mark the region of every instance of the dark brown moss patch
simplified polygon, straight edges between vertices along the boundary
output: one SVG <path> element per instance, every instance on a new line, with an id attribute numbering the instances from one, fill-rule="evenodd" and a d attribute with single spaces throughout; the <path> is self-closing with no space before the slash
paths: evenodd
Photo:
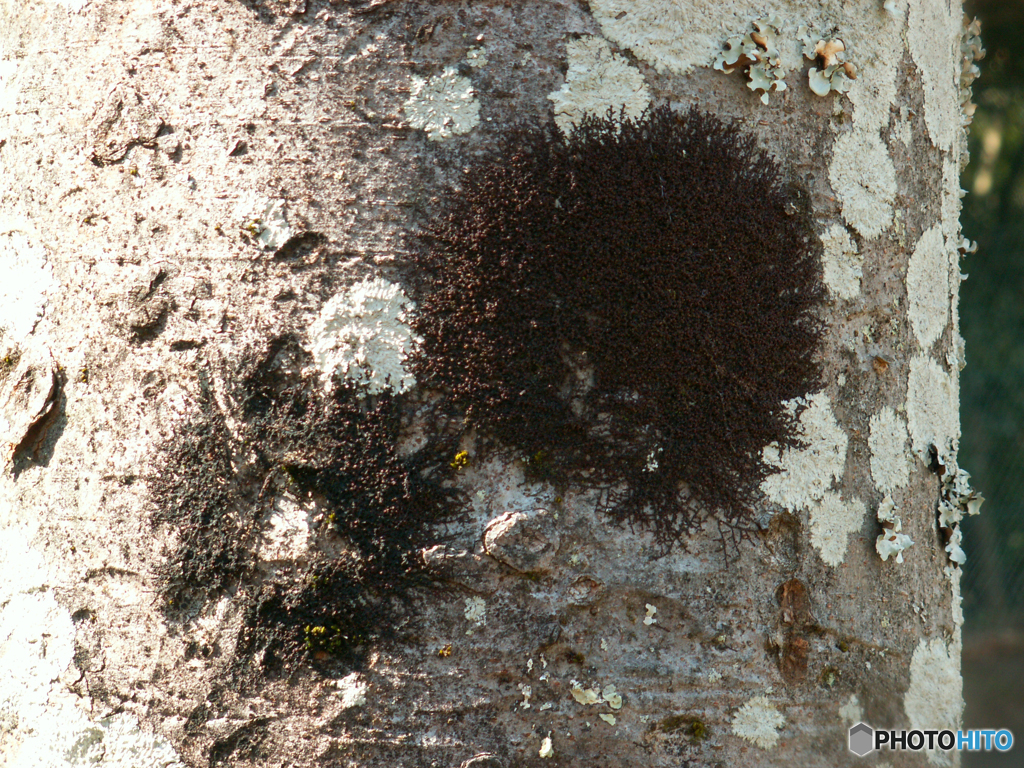
<path id="1" fill-rule="evenodd" d="M 761 462 L 761 450 L 771 442 L 794 446 L 794 421 L 782 403 L 816 390 L 820 375 L 814 356 L 821 330 L 812 312 L 823 297 L 818 243 L 785 190 L 778 165 L 748 137 L 705 113 L 678 115 L 663 107 L 635 120 L 588 119 L 566 139 L 552 129 L 519 129 L 496 154 L 474 165 L 431 231 L 415 329 L 424 341 L 413 368 L 421 384 L 445 394 L 447 404 L 479 432 L 482 450 L 502 450 L 524 459 L 535 477 L 603 490 L 604 508 L 614 519 L 653 530 L 669 547 L 712 515 L 726 532 L 749 531 L 760 483 L 771 470 Z"/>
<path id="2" fill-rule="evenodd" d="M 177 543 L 162 575 L 165 606 L 178 618 L 232 588 L 246 606 L 246 620 L 239 647 L 245 658 L 259 657 L 264 673 L 286 668 L 297 658 L 358 660 L 360 649 L 373 640 L 388 640 L 420 590 L 431 585 L 437 575 L 426 567 L 420 551 L 442 541 L 444 524 L 461 513 L 461 495 L 451 486 L 454 439 L 432 436 L 414 451 L 398 451 L 414 408 L 404 397 L 388 393 L 372 399 L 348 381 L 338 380 L 327 394 L 318 379 L 307 379 L 290 372 L 302 369 L 303 352 L 294 338 L 274 341 L 267 353 L 249 364 L 228 399 L 238 404 L 233 435 L 211 395 L 204 396 L 196 413 L 167 444 L 160 472 L 150 479 L 155 506 L 153 522 L 176 530 Z M 258 553 L 261 528 L 275 496 L 287 489 L 291 494 L 315 502 L 323 514 L 315 525 L 309 563 L 296 563 L 282 569 L 261 568 Z"/>

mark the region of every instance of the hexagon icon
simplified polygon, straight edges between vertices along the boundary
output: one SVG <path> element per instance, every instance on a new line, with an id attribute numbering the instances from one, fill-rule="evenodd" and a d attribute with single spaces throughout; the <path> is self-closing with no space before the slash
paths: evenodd
<path id="1" fill-rule="evenodd" d="M 849 728 L 849 747 L 850 751 L 859 756 L 863 757 L 873 750 L 873 729 L 865 723 L 860 722 Z"/>

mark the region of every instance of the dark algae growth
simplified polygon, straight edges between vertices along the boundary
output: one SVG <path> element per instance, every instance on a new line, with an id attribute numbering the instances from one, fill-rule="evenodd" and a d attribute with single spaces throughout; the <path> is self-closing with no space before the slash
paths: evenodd
<path id="1" fill-rule="evenodd" d="M 819 246 L 808 222 L 787 192 L 777 164 L 747 136 L 710 115 L 659 108 L 635 120 L 587 119 L 566 138 L 552 128 L 519 129 L 490 157 L 470 167 L 460 190 L 434 225 L 421 263 L 420 308 L 414 328 L 424 341 L 413 366 L 420 385 L 440 392 L 479 434 L 481 446 L 523 458 L 536 477 L 602 490 L 603 508 L 613 519 L 653 531 L 669 547 L 712 517 L 723 534 L 742 536 L 751 529 L 761 481 L 772 471 L 760 459 L 767 444 L 795 445 L 793 416 L 782 404 L 819 388 L 819 369 L 814 357 L 822 329 L 813 311 L 823 298 Z"/>

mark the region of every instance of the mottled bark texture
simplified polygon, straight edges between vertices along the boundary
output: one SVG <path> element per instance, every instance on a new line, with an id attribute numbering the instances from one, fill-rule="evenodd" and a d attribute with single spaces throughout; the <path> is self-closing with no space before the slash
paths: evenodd
<path id="1" fill-rule="evenodd" d="M 5 449 L 0 498 L 0 761 L 10 765 L 367 766 L 831 766 L 860 764 L 846 749 L 846 728 L 861 719 L 877 727 L 956 727 L 960 714 L 959 518 L 978 504 L 957 464 L 957 374 L 964 358 L 956 313 L 961 254 L 958 175 L 963 153 L 961 24 L 959 3 L 948 0 L 780 0 L 773 17 L 746 0 L 437 1 L 203 0 L 0 2 L 0 419 Z M 720 476 L 759 459 L 766 479 L 743 487 L 745 539 L 724 541 L 714 514 L 649 531 L 642 504 L 616 523 L 578 465 L 567 478 L 543 445 L 492 450 L 485 410 L 462 421 L 459 404 L 418 386 L 408 364 L 421 341 L 413 331 L 437 220 L 518 123 L 568 130 L 588 114 L 638 118 L 650 105 L 706 112 L 738 128 L 774 159 L 793 218 L 822 262 L 820 386 L 764 418 L 790 424 L 790 443 L 749 448 L 752 429 L 728 411 L 687 416 L 714 422 L 717 446 L 744 446 Z M 611 402 L 643 447 L 630 454 L 630 478 L 659 470 L 659 450 L 701 450 L 690 436 L 627 422 L 644 390 L 622 378 L 601 394 L 588 440 Z M 718 325 L 670 334 L 698 346 L 717 383 L 758 389 L 738 371 L 717 369 Z M 577 373 L 584 398 L 594 371 L 571 345 L 547 357 Z M 697 364 L 665 401 L 684 409 L 702 388 Z M 680 296 L 635 290 L 627 301 L 667 301 L 666 324 L 679 317 Z M 953 764 L 953 755 L 885 755 L 896 765 Z M 729 344 L 766 343 L 749 320 Z M 487 231 L 501 246 L 515 253 L 518 234 Z M 634 214 L 603 196 L 601 217 Z M 752 209 L 751 189 L 736 185 L 736 208 Z M 707 468 L 708 457 L 679 454 L 675 464 Z M 706 256 L 731 263 L 726 236 Z M 432 344 L 462 326 L 439 321 Z M 566 396 L 549 377 L 547 403 Z"/>

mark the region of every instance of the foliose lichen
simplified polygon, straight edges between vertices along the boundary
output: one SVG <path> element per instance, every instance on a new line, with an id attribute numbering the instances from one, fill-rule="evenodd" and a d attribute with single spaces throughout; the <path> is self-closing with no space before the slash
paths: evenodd
<path id="1" fill-rule="evenodd" d="M 782 25 L 781 18 L 773 17 L 754 21 L 755 30 L 744 35 L 734 35 L 727 40 L 724 48 L 715 59 L 714 68 L 729 74 L 739 69 L 747 73 L 749 89 L 760 93 L 761 102 L 768 104 L 768 94 L 772 91 L 782 91 L 786 89 L 784 77 L 786 73 L 782 66 L 782 56 L 777 43 L 777 38 L 780 34 Z"/>
<path id="2" fill-rule="evenodd" d="M 587 118 L 567 137 L 551 129 L 519 128 L 495 154 L 471 167 L 462 189 L 434 224 L 422 259 L 419 309 L 412 326 L 423 341 L 411 364 L 418 383 L 443 395 L 442 406 L 476 432 L 479 451 L 496 450 L 523 460 L 531 477 L 601 491 L 601 505 L 614 519 L 654 531 L 660 542 L 670 545 L 711 518 L 725 531 L 750 531 L 761 482 L 776 470 L 760 461 L 764 446 L 796 447 L 795 412 L 783 404 L 816 390 L 820 376 L 814 354 L 822 328 L 812 312 L 823 299 L 819 245 L 804 214 L 794 212 L 777 165 L 746 136 L 709 115 L 658 108 L 637 119 Z"/>
<path id="3" fill-rule="evenodd" d="M 826 96 L 831 92 L 846 93 L 857 76 L 855 67 L 852 62 L 847 60 L 846 43 L 840 38 L 820 38 L 813 34 L 804 26 L 798 30 L 797 37 L 803 44 L 803 53 L 805 57 L 819 65 L 809 69 L 808 76 L 810 89 L 818 96 Z"/>
<path id="4" fill-rule="evenodd" d="M 913 545 L 913 540 L 907 535 L 902 532 L 902 520 L 890 495 L 886 495 L 879 505 L 876 516 L 882 528 L 882 533 L 876 538 L 876 550 L 883 561 L 887 561 L 889 557 L 895 555 L 895 562 L 903 564 L 903 551 Z"/>
<path id="5" fill-rule="evenodd" d="M 959 468 L 954 458 L 950 458 L 943 464 L 939 465 L 940 483 L 940 495 L 938 505 L 938 523 L 946 541 L 945 551 L 949 554 L 950 560 L 957 565 L 963 565 L 966 561 L 966 554 L 962 548 L 962 530 L 960 524 L 964 515 L 978 515 L 985 498 L 971 486 L 969 473 Z"/>
<path id="6" fill-rule="evenodd" d="M 971 124 L 977 106 L 973 102 L 973 82 L 982 73 L 976 63 L 984 58 L 986 52 L 982 45 L 981 36 L 981 21 L 975 18 L 969 22 L 965 15 L 960 48 L 961 56 L 959 87 L 962 122 L 965 127 Z"/>

